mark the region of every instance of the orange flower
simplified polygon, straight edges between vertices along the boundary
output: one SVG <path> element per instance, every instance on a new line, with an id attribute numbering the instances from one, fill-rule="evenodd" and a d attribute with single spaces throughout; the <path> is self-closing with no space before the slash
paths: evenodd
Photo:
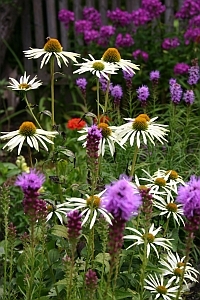
<path id="1" fill-rule="evenodd" d="M 80 118 L 72 118 L 72 119 L 68 121 L 66 125 L 67 127 L 68 128 L 72 130 L 79 130 L 83 128 L 84 126 L 85 128 L 86 122 Z"/>

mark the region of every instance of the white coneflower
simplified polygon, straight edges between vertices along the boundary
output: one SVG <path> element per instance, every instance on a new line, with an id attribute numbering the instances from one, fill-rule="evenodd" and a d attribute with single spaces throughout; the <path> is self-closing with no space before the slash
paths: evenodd
<path id="1" fill-rule="evenodd" d="M 122 139 L 121 144 L 125 144 L 128 140 L 130 141 L 130 145 L 133 146 L 133 145 L 136 140 L 137 147 L 140 148 L 141 142 L 142 139 L 144 143 L 145 145 L 149 141 L 154 145 L 155 145 L 154 140 L 155 139 L 162 143 L 167 141 L 165 138 L 166 134 L 170 130 L 166 129 L 167 125 L 164 125 L 153 122 L 159 117 L 155 117 L 151 119 L 150 119 L 148 115 L 144 114 L 140 114 L 139 116 L 133 119 L 129 118 L 123 118 L 129 122 L 120 126 L 119 126 L 116 132 Z"/>
<path id="2" fill-rule="evenodd" d="M 159 209 L 159 216 L 166 215 L 167 218 L 169 218 L 172 216 L 173 218 L 177 223 L 180 227 L 180 223 L 181 221 L 184 226 L 185 224 L 183 217 L 184 215 L 183 210 L 183 206 L 184 205 L 175 203 L 173 199 L 170 194 L 166 194 L 168 195 L 162 196 L 164 197 L 157 200 L 159 201 L 154 201 L 153 204 L 155 207 Z"/>
<path id="3" fill-rule="evenodd" d="M 171 250 L 169 249 L 172 248 L 171 242 L 169 242 L 173 239 L 168 239 L 160 237 L 156 237 L 156 235 L 160 232 L 162 228 L 160 227 L 156 229 L 154 229 L 154 224 L 152 224 L 150 228 L 148 233 L 145 233 L 145 229 L 143 228 L 141 229 L 142 233 L 134 228 L 128 227 L 125 228 L 127 229 L 135 233 L 136 234 L 130 235 L 126 235 L 125 234 L 124 239 L 131 240 L 136 240 L 136 242 L 135 242 L 126 249 L 127 250 L 134 246 L 135 245 L 139 245 L 144 244 L 145 239 L 147 239 L 147 257 L 149 257 L 151 249 L 152 248 L 156 253 L 157 257 L 159 257 L 158 250 L 157 252 L 156 246 L 158 246 L 162 247 L 167 250 Z"/>
<path id="4" fill-rule="evenodd" d="M 156 177 L 158 177 L 159 174 L 159 176 L 164 178 L 165 176 L 169 174 L 168 178 L 168 182 L 169 182 L 172 188 L 175 192 L 177 195 L 177 189 L 180 184 L 183 185 L 185 185 L 185 183 L 182 177 L 174 170 L 165 170 L 157 169 L 159 170 L 155 172 L 153 176 Z"/>
<path id="5" fill-rule="evenodd" d="M 122 59 L 120 54 L 118 50 L 115 48 L 108 48 L 104 53 L 101 59 L 104 62 L 108 63 L 112 65 L 116 65 L 117 67 L 122 69 L 123 70 L 128 72 L 129 73 L 135 73 L 134 70 L 140 70 L 138 65 L 136 65 L 129 60 Z"/>
<path id="6" fill-rule="evenodd" d="M 12 89 L 13 90 L 26 91 L 24 92 L 34 89 L 36 89 L 43 84 L 42 83 L 40 80 L 36 81 L 37 80 L 37 76 L 36 76 L 31 80 L 29 82 L 29 79 L 30 75 L 26 76 L 26 72 L 24 72 L 24 76 L 21 76 L 19 81 L 16 80 L 16 79 L 9 77 L 10 81 L 11 81 L 7 87 Z"/>
<path id="7" fill-rule="evenodd" d="M 85 216 L 82 223 L 82 227 L 89 219 L 90 221 L 90 230 L 94 225 L 96 221 L 98 214 L 102 214 L 107 222 L 112 225 L 111 217 L 112 219 L 112 217 L 110 213 L 103 207 L 101 205 L 102 200 L 101 197 L 105 192 L 105 190 L 98 194 L 91 196 L 90 196 L 86 194 L 86 199 L 71 197 L 73 198 L 67 198 L 67 206 L 73 210 L 82 210 L 81 214 L 82 216 L 84 215 Z"/>
<path id="8" fill-rule="evenodd" d="M 47 211 L 49 212 L 46 218 L 47 223 L 55 214 L 59 220 L 62 225 L 63 223 L 63 218 L 66 218 L 66 216 L 70 209 L 67 207 L 67 203 L 57 204 L 56 206 L 52 205 L 54 204 L 48 203 L 47 207 Z"/>
<path id="9" fill-rule="evenodd" d="M 107 74 L 118 74 L 114 71 L 118 70 L 118 67 L 114 65 L 104 62 L 101 60 L 95 60 L 93 56 L 90 53 L 89 55 L 91 59 L 91 60 L 83 58 L 83 60 L 86 62 L 75 64 L 75 66 L 79 66 L 81 67 L 72 73 L 77 74 L 75 73 L 81 74 L 87 72 L 91 72 L 91 73 L 99 78 L 102 76 L 109 80 L 109 78 Z"/>
<path id="10" fill-rule="evenodd" d="M 185 268 L 184 278 L 183 281 L 187 288 L 188 286 L 188 280 L 194 282 L 198 282 L 198 280 L 199 272 L 194 268 L 193 268 L 191 264 L 187 262 L 185 267 L 185 256 L 181 258 L 179 257 L 178 253 L 173 254 L 171 251 L 168 251 L 168 255 L 163 259 L 160 260 L 160 264 L 164 267 L 160 270 L 162 270 L 163 276 L 168 276 L 172 277 L 167 279 L 169 283 L 175 282 L 175 285 L 179 283 L 183 272 L 184 266 Z"/>
<path id="11" fill-rule="evenodd" d="M 38 152 L 39 150 L 39 144 L 38 142 L 40 142 L 47 152 L 49 150 L 48 149 L 45 143 L 46 142 L 52 144 L 53 144 L 53 141 L 48 138 L 53 138 L 59 133 L 56 131 L 46 131 L 41 129 L 37 129 L 35 125 L 31 122 L 27 121 L 29 122 L 23 122 L 19 129 L 11 132 L 1 132 L 1 134 L 6 134 L 0 137 L 1 140 L 9 140 L 9 142 L 4 145 L 3 149 L 8 147 L 8 151 L 12 151 L 14 148 L 18 146 L 18 155 L 20 154 L 23 143 L 26 142 L 31 148 L 35 148 Z"/>
<path id="12" fill-rule="evenodd" d="M 176 298 L 176 294 L 179 288 L 179 286 L 172 286 L 171 283 L 167 282 L 167 284 L 164 283 L 164 279 L 161 275 L 159 279 L 156 273 L 154 276 L 150 274 L 151 275 L 148 275 L 147 279 L 145 279 L 146 286 L 144 286 L 145 289 L 150 290 L 151 294 L 155 294 L 155 298 L 153 299 L 158 299 L 171 300 L 172 298 Z M 181 299 L 183 298 L 178 298 Z"/>
<path id="13" fill-rule="evenodd" d="M 110 126 L 106 123 L 103 122 L 98 124 L 98 128 L 101 129 L 102 138 L 100 139 L 99 148 L 99 153 L 97 154 L 104 156 L 106 143 L 108 144 L 112 157 L 113 156 L 115 152 L 115 142 L 121 146 L 123 148 L 124 148 L 121 144 L 121 139 L 115 134 L 116 126 Z M 86 127 L 81 130 L 77 132 L 84 134 L 78 138 L 78 141 L 86 140 L 88 132 L 88 131 L 90 127 Z M 82 147 L 86 147 L 86 142 L 84 142 Z"/>
<path id="14" fill-rule="evenodd" d="M 63 48 L 60 43 L 57 39 L 48 37 L 43 49 L 34 48 L 36 49 L 31 48 L 28 50 L 23 51 L 28 59 L 37 59 L 42 56 L 43 56 L 40 67 L 41 68 L 46 64 L 47 64 L 52 56 L 56 58 L 58 66 L 61 67 L 61 62 L 63 62 L 67 67 L 69 63 L 69 62 L 68 58 L 75 62 L 76 63 L 77 62 L 76 57 L 80 57 L 80 54 L 75 53 L 71 52 L 63 51 Z"/>
<path id="15" fill-rule="evenodd" d="M 149 174 L 146 170 L 142 169 L 142 171 L 147 175 L 146 179 L 145 177 L 141 177 L 140 180 L 144 181 L 146 186 L 151 189 L 152 193 L 164 192 L 167 194 L 171 195 L 172 198 L 172 192 L 176 193 L 176 189 L 174 189 L 174 183 L 169 181 L 168 178 L 169 180 L 170 173 L 165 174 L 165 176 L 162 175 L 159 170 L 156 173 L 156 177 L 154 173 L 154 175 Z"/>

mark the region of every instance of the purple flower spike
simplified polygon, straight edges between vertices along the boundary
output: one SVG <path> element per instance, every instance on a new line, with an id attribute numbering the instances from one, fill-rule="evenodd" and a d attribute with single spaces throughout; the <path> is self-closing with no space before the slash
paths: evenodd
<path id="1" fill-rule="evenodd" d="M 188 82 L 190 85 L 194 85 L 197 84 L 200 78 L 199 67 L 198 65 L 195 65 L 191 67 L 188 72 L 189 72 L 189 75 Z"/>
<path id="2" fill-rule="evenodd" d="M 76 84 L 79 88 L 81 91 L 82 92 L 85 94 L 86 91 L 87 81 L 85 78 L 80 78 L 76 79 Z"/>
<path id="3" fill-rule="evenodd" d="M 21 187 L 22 191 L 25 193 L 31 190 L 37 192 L 41 187 L 45 180 L 45 176 L 41 173 L 38 171 L 34 169 L 32 169 L 31 168 L 30 173 L 23 172 L 25 173 L 20 174 L 17 178 L 15 185 Z"/>
<path id="4" fill-rule="evenodd" d="M 67 220 L 68 236 L 69 240 L 72 241 L 76 240 L 80 237 L 81 229 L 81 215 L 78 210 L 75 210 L 68 213 L 67 216 L 68 222 Z"/>
<path id="5" fill-rule="evenodd" d="M 158 83 L 158 81 L 160 77 L 160 72 L 157 70 L 153 71 L 151 71 L 150 74 L 150 80 L 155 83 Z"/>
<path id="6" fill-rule="evenodd" d="M 183 99 L 187 105 L 192 105 L 194 103 L 195 97 L 193 90 L 187 90 L 183 95 Z"/>
<path id="7" fill-rule="evenodd" d="M 171 99 L 174 104 L 178 104 L 180 103 L 183 91 L 180 84 L 177 83 L 175 79 L 170 79 L 170 91 Z"/>
<path id="8" fill-rule="evenodd" d="M 136 90 L 138 98 L 141 103 L 141 104 L 143 107 L 147 105 L 147 99 L 149 96 L 150 95 L 149 90 L 147 86 L 143 85 L 144 86 L 140 87 Z"/>
<path id="9" fill-rule="evenodd" d="M 99 144 L 102 137 L 101 130 L 100 131 L 96 125 L 92 125 L 88 131 L 86 146 L 86 149 L 88 157 L 96 160 L 98 158 Z"/>
<path id="10" fill-rule="evenodd" d="M 178 195 L 176 199 L 176 201 L 183 204 L 183 208 L 185 217 L 187 218 L 188 222 L 186 225 L 186 230 L 190 231 L 194 231 L 199 229 L 200 223 L 200 177 L 196 177 L 195 175 L 191 175 L 189 183 L 188 181 L 185 186 L 180 186 L 178 189 Z"/>
<path id="11" fill-rule="evenodd" d="M 114 103 L 117 105 L 121 104 L 120 103 L 120 101 L 123 95 L 122 87 L 120 85 L 115 85 L 112 89 L 111 91 L 111 95 L 114 99 Z"/>
<path id="12" fill-rule="evenodd" d="M 139 208 L 142 203 L 141 202 L 141 197 L 137 190 L 132 186 L 130 182 L 124 179 L 120 179 L 109 186 L 107 186 L 107 190 L 103 197 L 103 206 L 105 203 L 105 208 L 112 214 L 114 218 L 121 219 L 124 221 L 128 221 L 131 217 L 137 215 L 138 211 Z"/>
<path id="13" fill-rule="evenodd" d="M 91 292 L 96 290 L 98 282 L 98 278 L 97 277 L 96 272 L 91 269 L 89 269 L 85 275 L 86 288 L 91 291 Z"/>

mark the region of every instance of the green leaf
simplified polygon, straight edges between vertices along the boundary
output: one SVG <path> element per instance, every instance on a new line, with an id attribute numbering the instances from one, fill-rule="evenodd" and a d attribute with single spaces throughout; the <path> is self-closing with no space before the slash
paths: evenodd
<path id="1" fill-rule="evenodd" d="M 61 225 L 56 225 L 52 228 L 52 232 L 51 232 L 52 234 L 57 236 L 66 238 L 66 239 L 68 238 L 67 229 L 65 226 Z"/>
<path id="2" fill-rule="evenodd" d="M 99 253 L 95 258 L 95 262 L 97 262 L 101 264 L 104 264 L 105 266 L 105 272 L 108 273 L 110 269 L 110 265 L 109 262 L 110 258 L 110 254 L 108 253 L 102 254 L 104 253 Z"/>

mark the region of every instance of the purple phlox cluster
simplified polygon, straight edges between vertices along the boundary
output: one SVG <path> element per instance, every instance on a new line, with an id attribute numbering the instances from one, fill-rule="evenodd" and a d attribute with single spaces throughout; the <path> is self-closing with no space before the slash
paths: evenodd
<path id="1" fill-rule="evenodd" d="M 188 219 L 189 223 L 190 224 L 186 224 L 186 229 L 189 230 L 197 230 L 199 229 L 200 221 L 200 177 L 195 177 L 197 176 L 193 175 L 190 178 L 189 182 L 187 182 L 185 186 L 179 186 L 178 191 L 178 195 L 176 199 L 177 202 L 183 204 L 183 208 L 185 217 Z"/>
<path id="2" fill-rule="evenodd" d="M 199 15 L 200 13 L 200 2 L 196 0 L 185 0 L 181 8 L 176 14 L 176 18 L 184 19 L 188 19 L 196 15 Z"/>
<path id="3" fill-rule="evenodd" d="M 190 28 L 196 28 L 196 27 L 200 28 L 200 15 L 196 15 L 198 16 L 194 16 L 191 20 L 190 18 L 188 26 Z"/>
<path id="4" fill-rule="evenodd" d="M 137 216 L 138 210 L 141 204 L 141 197 L 137 189 L 136 189 L 132 186 L 130 182 L 124 179 L 119 179 L 119 180 L 106 187 L 107 189 L 102 199 L 103 206 L 113 215 L 114 219 L 120 220 L 127 221 L 133 216 Z"/>
<path id="5" fill-rule="evenodd" d="M 59 11 L 58 16 L 59 21 L 63 22 L 65 27 L 68 28 L 69 24 L 74 21 L 74 12 L 64 9 L 63 9 Z"/>
<path id="6" fill-rule="evenodd" d="M 78 20 L 76 21 L 75 22 L 75 29 L 76 33 L 85 33 L 83 32 L 88 31 L 92 30 L 92 23 L 91 21 L 83 20 Z"/>
<path id="7" fill-rule="evenodd" d="M 84 95 L 86 91 L 87 82 L 86 78 L 80 78 L 76 79 L 76 85 L 78 86 L 82 93 L 83 91 Z"/>
<path id="8" fill-rule="evenodd" d="M 197 64 L 192 66 L 191 66 L 188 71 L 189 75 L 188 81 L 187 82 L 191 85 L 193 85 L 197 84 L 200 78 L 200 74 L 199 65 Z"/>
<path id="9" fill-rule="evenodd" d="M 113 87 L 111 91 L 111 95 L 114 99 L 115 106 L 116 105 L 118 106 L 120 103 L 122 96 L 123 98 L 123 94 L 122 87 L 118 84 L 114 86 Z"/>
<path id="10" fill-rule="evenodd" d="M 130 24 L 132 19 L 132 15 L 126 11 L 122 11 L 121 9 L 117 8 L 116 9 L 112 11 L 108 10 L 107 13 L 107 17 L 113 22 L 114 26 L 119 27 L 124 27 Z"/>
<path id="11" fill-rule="evenodd" d="M 67 215 L 67 224 L 68 234 L 68 238 L 70 241 L 75 240 L 79 238 L 81 233 L 81 215 L 79 211 L 77 210 L 72 210 L 74 211 L 70 211 Z"/>
<path id="12" fill-rule="evenodd" d="M 95 28 L 99 28 L 101 25 L 101 16 L 99 12 L 94 8 L 92 7 L 85 7 L 83 10 L 83 19 L 84 19 L 91 22 L 94 29 Z"/>
<path id="13" fill-rule="evenodd" d="M 177 83 L 175 79 L 170 79 L 170 91 L 171 99 L 174 104 L 178 104 L 180 103 L 183 91 L 180 84 Z"/>
<path id="14" fill-rule="evenodd" d="M 127 88 L 129 88 L 130 89 L 132 85 L 132 79 L 134 75 L 134 74 L 135 73 L 131 72 L 130 73 L 125 70 L 122 70 L 123 74 L 123 78 L 125 79 Z"/>
<path id="15" fill-rule="evenodd" d="M 116 29 L 114 26 L 110 25 L 103 25 L 105 26 L 101 26 L 99 33 L 98 44 L 99 45 L 103 47 L 104 47 L 108 46 L 111 35 L 112 37 L 115 33 Z"/>
<path id="16" fill-rule="evenodd" d="M 92 291 L 96 290 L 98 282 L 98 278 L 96 274 L 96 272 L 91 269 L 90 269 L 86 272 L 85 276 L 85 280 L 86 288 L 91 291 Z"/>
<path id="17" fill-rule="evenodd" d="M 147 12 L 148 10 L 149 16 L 151 20 L 160 16 L 160 14 L 162 14 L 165 10 L 165 6 L 163 5 L 162 4 L 159 0 L 142 0 L 141 8 L 145 9 Z"/>
<path id="18" fill-rule="evenodd" d="M 34 169 L 30 169 L 30 173 L 26 173 L 26 172 L 19 175 L 18 176 L 16 180 L 15 185 L 20 187 L 22 190 L 24 194 L 23 205 L 25 214 L 27 214 L 30 218 L 31 222 L 35 222 L 36 220 L 40 220 L 45 219 L 47 215 L 46 202 L 43 200 L 39 198 L 39 193 L 38 191 L 41 187 L 45 180 L 45 178 L 43 174 Z"/>
<path id="19" fill-rule="evenodd" d="M 194 90 L 188 90 L 186 91 L 185 91 L 183 95 L 183 99 L 187 105 L 191 105 L 193 104 L 195 99 L 195 95 L 193 91 Z"/>
<path id="20" fill-rule="evenodd" d="M 135 26 L 139 26 L 143 25 L 147 23 L 151 20 L 149 13 L 146 9 L 142 8 L 139 8 L 139 9 L 132 11 L 132 19 Z"/>
<path id="21" fill-rule="evenodd" d="M 150 74 L 150 80 L 155 83 L 158 83 L 159 77 L 160 79 L 160 74 L 159 70 L 154 70 L 156 71 L 151 71 Z"/>
<path id="22" fill-rule="evenodd" d="M 184 34 L 184 36 L 185 44 L 187 45 L 191 42 L 196 42 L 198 39 L 200 35 L 200 28 L 196 27 L 197 28 L 188 28 Z"/>
<path id="23" fill-rule="evenodd" d="M 174 74 L 178 75 L 181 74 L 179 75 L 187 74 L 190 67 L 189 65 L 183 62 L 179 63 L 177 63 L 174 67 L 173 72 L 174 70 Z"/>
<path id="24" fill-rule="evenodd" d="M 102 135 L 101 131 L 96 125 L 92 125 L 88 130 L 86 145 L 86 149 L 88 157 L 89 157 L 96 160 L 97 159 L 98 159 L 99 144 L 102 137 Z"/>
<path id="25" fill-rule="evenodd" d="M 140 101 L 142 106 L 145 107 L 147 104 L 147 98 L 148 98 L 150 94 L 149 92 L 149 88 L 145 85 L 143 85 L 136 90 L 137 94 L 137 96 L 139 100 Z"/>
<path id="26" fill-rule="evenodd" d="M 90 44 L 92 42 L 97 42 L 99 38 L 99 31 L 95 30 L 96 29 L 90 29 L 92 30 L 88 30 L 84 31 L 84 40 L 86 44 Z"/>
<path id="27" fill-rule="evenodd" d="M 99 80 L 100 82 L 100 86 L 101 84 L 100 89 L 105 93 L 107 89 L 108 83 L 107 79 L 105 77 L 101 76 Z M 111 92 L 113 88 L 113 86 L 112 82 L 110 82 L 109 87 L 109 92 Z"/>
<path id="28" fill-rule="evenodd" d="M 178 38 L 176 37 L 172 38 L 165 38 L 162 43 L 162 48 L 165 50 L 167 50 L 178 47 L 180 44 L 180 42 Z"/>
<path id="29" fill-rule="evenodd" d="M 116 48 L 121 47 L 129 47 L 133 45 L 134 43 L 134 41 L 130 34 L 127 33 L 123 35 L 122 33 L 119 33 L 116 38 L 115 42 L 115 46 Z"/>
<path id="30" fill-rule="evenodd" d="M 135 50 L 132 54 L 135 60 L 138 60 L 142 58 L 145 62 L 147 62 L 149 57 L 148 53 L 145 52 L 139 49 Z"/>

